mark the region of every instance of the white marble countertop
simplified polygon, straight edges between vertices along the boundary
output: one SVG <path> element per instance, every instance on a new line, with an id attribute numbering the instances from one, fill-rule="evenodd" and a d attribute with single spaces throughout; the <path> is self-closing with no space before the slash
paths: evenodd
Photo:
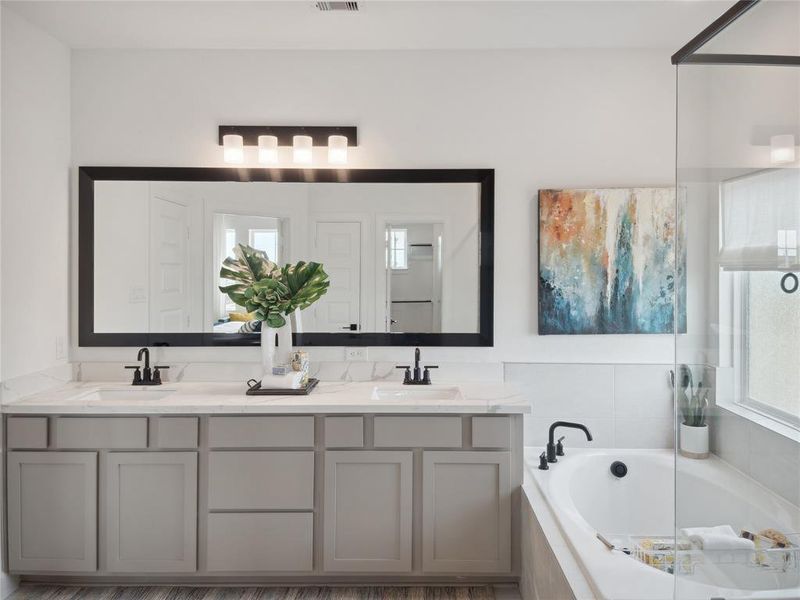
<path id="1" fill-rule="evenodd" d="M 321 382 L 313 392 L 306 396 L 246 396 L 246 385 L 239 383 L 211 383 L 189 382 L 167 383 L 157 387 L 134 387 L 127 384 L 94 382 L 70 382 L 53 389 L 14 400 L 2 405 L 2 412 L 9 414 L 55 414 L 59 415 L 92 414 L 255 414 L 405 413 L 521 414 L 530 412 L 530 405 L 513 387 L 500 383 L 440 384 L 416 387 L 384 382 Z M 459 388 L 459 398 L 445 399 L 391 396 L 393 391 L 408 392 L 412 397 L 415 390 L 436 392 L 445 388 Z M 373 400 L 373 392 L 376 386 L 389 391 L 388 397 Z"/>

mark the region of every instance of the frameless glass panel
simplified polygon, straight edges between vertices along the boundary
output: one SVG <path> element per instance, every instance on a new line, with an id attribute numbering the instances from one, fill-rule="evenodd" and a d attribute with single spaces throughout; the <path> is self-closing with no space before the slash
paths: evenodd
<path id="1" fill-rule="evenodd" d="M 698 53 L 778 55 L 800 56 L 800 47 L 798 43 L 798 29 L 800 21 L 800 4 L 795 0 L 762 0 L 715 36 L 699 49 Z M 720 3 L 720 13 L 730 5 L 724 3 Z"/>
<path id="2" fill-rule="evenodd" d="M 686 202 L 678 207 L 685 229 L 688 332 L 677 336 L 674 383 L 677 432 L 673 553 L 659 565 L 673 574 L 674 597 L 683 600 L 747 597 L 784 599 L 800 597 L 800 303 L 800 294 L 785 291 L 799 270 L 797 236 L 800 231 L 800 166 L 797 144 L 800 139 L 800 67 L 683 65 L 678 67 L 678 120 L 677 185 Z M 797 3 L 766 2 L 750 11 L 700 52 L 784 53 L 798 38 Z M 791 23 L 774 24 L 782 13 Z"/>

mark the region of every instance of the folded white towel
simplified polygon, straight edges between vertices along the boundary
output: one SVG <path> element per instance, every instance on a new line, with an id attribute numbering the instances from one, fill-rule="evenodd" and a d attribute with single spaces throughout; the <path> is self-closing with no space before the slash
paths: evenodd
<path id="1" fill-rule="evenodd" d="M 722 526 L 687 528 L 681 529 L 681 533 L 697 546 L 704 550 L 755 550 L 755 545 L 751 540 L 738 536 L 734 530 L 730 525 L 720 525 Z"/>
<path id="2" fill-rule="evenodd" d="M 275 375 L 269 374 L 264 376 L 261 381 L 261 388 L 266 389 L 299 389 L 303 387 L 302 384 L 304 373 L 300 372 L 292 372 L 285 375 Z"/>

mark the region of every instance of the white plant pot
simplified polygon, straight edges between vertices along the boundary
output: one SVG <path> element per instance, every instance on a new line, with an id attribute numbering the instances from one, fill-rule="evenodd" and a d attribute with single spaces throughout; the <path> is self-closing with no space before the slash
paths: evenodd
<path id="1" fill-rule="evenodd" d="M 707 425 L 696 427 L 686 425 L 682 423 L 680 425 L 680 452 L 682 456 L 695 459 L 706 459 L 709 455 L 709 429 Z"/>

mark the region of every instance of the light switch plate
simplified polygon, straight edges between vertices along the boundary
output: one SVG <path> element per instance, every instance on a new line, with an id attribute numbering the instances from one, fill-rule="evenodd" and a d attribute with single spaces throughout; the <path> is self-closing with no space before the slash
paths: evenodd
<path id="1" fill-rule="evenodd" d="M 365 347 L 346 347 L 345 350 L 345 360 L 350 361 L 368 361 L 368 349 Z"/>

